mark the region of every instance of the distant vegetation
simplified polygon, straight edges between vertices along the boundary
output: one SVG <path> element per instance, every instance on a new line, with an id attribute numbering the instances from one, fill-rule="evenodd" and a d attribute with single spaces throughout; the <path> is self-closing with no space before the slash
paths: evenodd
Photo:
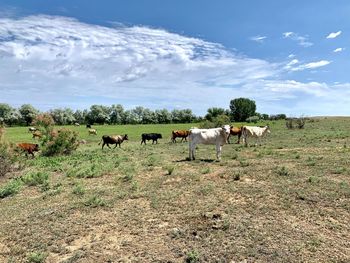
<path id="1" fill-rule="evenodd" d="M 205 126 L 214 126 L 218 119 L 224 120 L 222 116 L 227 116 L 226 120 L 238 122 L 246 121 L 255 123 L 260 120 L 271 120 L 286 119 L 286 114 L 280 114 L 270 115 L 257 113 L 255 101 L 245 98 L 238 98 L 230 101 L 229 109 L 215 107 L 209 108 L 206 115 L 203 117 L 195 115 L 191 109 L 175 109 L 171 111 L 164 109 L 159 109 L 153 110 L 140 106 L 127 110 L 120 104 L 108 106 L 102 105 L 92 105 L 90 109 L 78 110 L 73 110 L 69 108 L 62 108 L 52 109 L 47 112 L 52 118 L 57 125 L 70 125 L 75 123 L 82 124 L 159 124 L 182 123 L 196 123 L 206 121 Z M 9 126 L 29 126 L 38 115 L 43 113 L 29 104 L 23 104 L 20 108 L 16 109 L 5 103 L 0 103 L 0 124 L 5 124 Z"/>

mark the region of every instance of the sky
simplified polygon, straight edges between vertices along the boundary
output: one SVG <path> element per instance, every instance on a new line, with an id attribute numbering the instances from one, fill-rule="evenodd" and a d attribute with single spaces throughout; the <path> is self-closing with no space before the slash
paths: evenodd
<path id="1" fill-rule="evenodd" d="M 204 115 L 209 107 L 229 108 L 230 99 L 243 97 L 255 100 L 259 113 L 276 114 L 283 113 L 290 117 L 307 116 L 350 116 L 350 19 L 350 1 L 303 0 L 234 0 L 179 0 L 175 1 L 153 0 L 101 0 L 97 1 L 75 0 L 0 0 L 0 103 L 7 103 L 16 108 L 28 102 L 40 110 L 68 107 L 75 109 L 85 109 L 94 104 L 112 105 L 121 103 L 127 110 L 140 105 L 154 110 L 166 108 L 170 110 L 190 108 L 196 115 Z"/>

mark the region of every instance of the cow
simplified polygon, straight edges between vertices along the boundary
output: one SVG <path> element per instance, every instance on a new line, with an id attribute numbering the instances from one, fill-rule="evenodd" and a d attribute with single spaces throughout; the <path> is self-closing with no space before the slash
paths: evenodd
<path id="1" fill-rule="evenodd" d="M 248 144 L 247 139 L 248 137 L 252 137 L 256 138 L 260 146 L 261 144 L 261 139 L 267 135 L 267 134 L 271 133 L 270 128 L 268 125 L 266 126 L 259 126 L 261 127 L 253 126 L 243 126 L 242 129 L 242 134 L 243 142 L 245 145 L 246 147 Z"/>
<path id="2" fill-rule="evenodd" d="M 42 138 L 42 134 L 39 130 L 35 130 L 37 131 L 33 132 L 32 137 L 33 139 L 38 138 L 40 138 L 38 139 Z"/>
<path id="3" fill-rule="evenodd" d="M 91 124 L 86 124 L 86 128 L 92 129 L 91 128 Z"/>
<path id="4" fill-rule="evenodd" d="M 181 141 L 182 143 L 184 139 L 187 143 L 187 141 L 186 137 L 187 138 L 189 134 L 189 131 L 187 130 L 173 130 L 172 133 L 172 142 L 175 143 L 176 143 L 176 138 L 178 137 L 182 138 Z"/>
<path id="5" fill-rule="evenodd" d="M 162 135 L 158 133 L 144 133 L 140 136 L 142 137 L 141 146 L 143 142 L 145 144 L 146 144 L 146 140 L 152 140 L 152 144 L 154 144 L 154 142 L 158 143 L 158 141 L 157 140 L 162 138 Z"/>
<path id="6" fill-rule="evenodd" d="M 107 135 L 103 135 L 101 140 L 98 145 L 100 145 L 103 140 L 102 149 L 103 149 L 105 144 L 108 146 L 106 147 L 112 148 L 108 145 L 111 144 L 115 144 L 115 148 L 116 148 L 118 144 L 121 149 L 121 144 L 124 140 L 128 140 L 128 135 L 127 134 L 123 135 L 115 135 L 111 136 Z"/>
<path id="7" fill-rule="evenodd" d="M 242 127 L 231 127 L 230 132 L 230 134 L 228 138 L 228 142 L 230 145 L 230 139 L 231 135 L 234 136 L 238 135 L 236 136 L 238 136 L 238 140 L 237 140 L 236 144 L 240 144 L 240 140 L 242 133 Z"/>
<path id="8" fill-rule="evenodd" d="M 28 154 L 30 154 L 34 157 L 33 158 L 35 157 L 34 154 L 35 151 L 39 151 L 39 146 L 38 144 L 28 143 L 19 143 L 18 142 L 17 147 L 25 152 L 26 157 L 28 157 Z"/>
<path id="9" fill-rule="evenodd" d="M 28 129 L 28 133 L 32 133 L 38 130 L 34 127 L 29 127 Z"/>
<path id="10" fill-rule="evenodd" d="M 80 124 L 76 122 L 75 124 L 74 122 L 74 126 L 80 126 Z"/>
<path id="11" fill-rule="evenodd" d="M 97 135 L 97 130 L 95 129 L 89 129 L 88 131 L 89 135 Z"/>
<path id="12" fill-rule="evenodd" d="M 227 143 L 227 140 L 230 133 L 230 127 L 229 125 L 225 125 L 219 128 L 203 129 L 190 129 L 189 140 L 189 160 L 195 160 L 195 153 L 196 145 L 199 144 L 215 144 L 216 146 L 216 156 L 219 161 L 221 158 L 221 154 L 222 146 Z"/>

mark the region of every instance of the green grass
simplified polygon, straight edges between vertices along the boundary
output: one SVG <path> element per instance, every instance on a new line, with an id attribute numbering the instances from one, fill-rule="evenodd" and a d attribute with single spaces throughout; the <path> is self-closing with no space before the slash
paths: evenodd
<path id="1" fill-rule="evenodd" d="M 85 127 L 69 127 L 79 132 L 80 139 L 86 139 L 88 143 L 69 156 L 42 157 L 37 153 L 34 159 L 19 158 L 13 171 L 0 179 L 0 261 L 27 262 L 30 251 L 36 251 L 33 260 L 44 254 L 46 262 L 107 262 L 112 261 L 167 262 L 327 262 L 349 262 L 348 246 L 350 207 L 350 188 L 349 171 L 350 147 L 343 147 L 350 144 L 350 118 L 321 118 L 311 122 L 307 122 L 303 130 L 287 130 L 283 121 L 269 122 L 272 133 L 263 141 L 262 146 L 250 147 L 234 144 L 223 146 L 222 161 L 216 162 L 214 145 L 198 145 L 196 152 L 197 161 L 188 161 L 188 143 L 170 143 L 170 137 L 172 129 L 185 129 L 198 124 L 93 126 L 98 130 L 98 136 L 89 136 Z M 128 133 L 130 140 L 123 143 L 121 149 L 102 149 L 98 143 L 103 134 L 121 134 Z M 7 128 L 5 140 L 12 143 L 33 141 L 25 127 Z M 153 132 L 162 133 L 163 137 L 157 145 L 140 145 L 142 132 Z"/>

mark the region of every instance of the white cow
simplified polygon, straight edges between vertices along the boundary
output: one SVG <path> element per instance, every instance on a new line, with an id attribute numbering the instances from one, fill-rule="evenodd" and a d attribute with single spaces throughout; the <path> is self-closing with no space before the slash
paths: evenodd
<path id="1" fill-rule="evenodd" d="M 222 146 L 227 143 L 227 139 L 230 133 L 230 126 L 228 125 L 224 125 L 223 127 L 219 128 L 206 129 L 202 129 L 194 128 L 190 129 L 189 140 L 189 159 L 194 161 L 195 157 L 195 149 L 197 144 L 212 144 L 216 145 L 216 153 L 217 159 L 221 160 L 221 154 Z"/>
<path id="2" fill-rule="evenodd" d="M 266 134 L 271 133 L 269 126 L 260 127 L 254 126 L 244 126 L 243 125 L 242 130 L 243 143 L 247 146 L 248 143 L 247 140 L 248 137 L 252 137 L 256 138 L 259 143 L 260 146 L 261 144 L 261 138 L 265 137 Z"/>

